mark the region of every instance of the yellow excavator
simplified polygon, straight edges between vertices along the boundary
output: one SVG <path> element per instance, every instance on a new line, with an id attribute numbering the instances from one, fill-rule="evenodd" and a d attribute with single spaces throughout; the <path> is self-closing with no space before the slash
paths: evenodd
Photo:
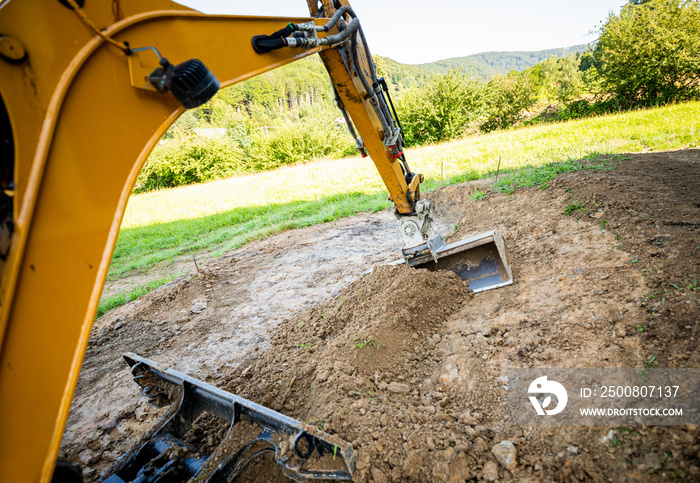
<path id="1" fill-rule="evenodd" d="M 80 481 L 80 473 L 57 459 L 60 443 L 127 200 L 141 168 L 154 145 L 184 110 L 203 104 L 220 89 L 310 55 L 319 54 L 328 72 L 341 110 L 362 154 L 370 156 L 387 188 L 404 242 L 400 263 L 432 269 L 452 269 L 477 292 L 513 282 L 502 239 L 496 230 L 448 245 L 434 229 L 431 204 L 419 196 L 423 176 L 411 171 L 404 155 L 402 131 L 385 82 L 378 78 L 358 16 L 346 0 L 308 0 L 309 18 L 206 15 L 166 0 L 0 0 L 0 276 L 0 482 Z M 253 457 L 270 451 L 287 474 L 295 479 L 320 478 L 351 479 L 354 467 L 351 445 L 278 413 L 129 353 L 124 356 L 144 394 L 155 404 L 171 404 L 170 412 L 103 476 L 102 481 L 231 481 Z M 229 421 L 232 431 L 240 421 L 253 422 L 260 431 L 251 441 L 223 444 L 212 454 L 202 455 L 179 439 L 203 411 Z"/>

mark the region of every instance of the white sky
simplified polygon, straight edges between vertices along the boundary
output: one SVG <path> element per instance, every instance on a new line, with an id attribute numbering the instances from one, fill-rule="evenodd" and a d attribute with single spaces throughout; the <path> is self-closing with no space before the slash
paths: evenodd
<path id="1" fill-rule="evenodd" d="M 378 0 L 349 0 L 361 22 L 372 53 L 410 64 L 415 64 L 491 51 L 535 51 L 589 43 L 597 39 L 595 32 L 611 11 L 618 13 L 625 0 Z M 308 16 L 307 2 L 303 0 L 182 0 L 178 2 L 206 13 L 292 17 Z"/>

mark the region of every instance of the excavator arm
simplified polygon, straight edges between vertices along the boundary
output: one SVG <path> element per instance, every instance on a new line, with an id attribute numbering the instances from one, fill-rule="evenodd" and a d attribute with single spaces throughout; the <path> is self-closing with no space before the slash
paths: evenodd
<path id="1" fill-rule="evenodd" d="M 420 199 L 420 184 L 424 177 L 410 170 L 404 152 L 403 134 L 385 81 L 377 77 L 375 64 L 369 49 L 358 17 L 346 0 L 335 1 L 329 0 L 315 1 L 309 0 L 309 10 L 314 19 L 329 18 L 324 24 L 291 24 L 270 35 L 256 35 L 252 40 L 254 50 L 262 55 L 277 50 L 321 48 L 319 54 L 330 76 L 334 89 L 337 104 L 344 116 L 351 134 L 355 139 L 357 148 L 363 156 L 370 156 L 388 191 L 399 224 L 404 246 L 403 255 L 410 264 L 416 265 L 427 260 L 437 260 L 436 251 L 444 245 L 442 238 L 433 231 L 430 202 Z M 323 32 L 326 37 L 318 37 Z"/>
<path id="2" fill-rule="evenodd" d="M 360 39 L 348 43 L 279 49 L 260 54 L 253 49 L 251 39 L 290 24 L 324 27 L 334 11 L 330 1 L 321 12 L 312 1 L 312 18 L 245 17 L 204 15 L 166 0 L 122 0 L 110 3 L 87 0 L 47 0 L 41 4 L 16 0 L 3 3 L 0 9 L 0 93 L 2 100 L 3 150 L 12 154 L 2 159 L 2 236 L 5 240 L 0 291 L 0 481 L 48 481 L 51 477 L 78 376 L 128 197 L 146 157 L 171 123 L 200 96 L 212 95 L 218 89 L 322 51 L 341 102 L 347 107 L 400 213 L 413 214 L 418 189 L 395 154 L 387 153 L 386 139 L 397 139 L 396 128 L 389 132 L 370 103 L 363 83 L 351 73 L 349 49 L 353 44 L 361 57 L 367 55 Z M 346 21 L 346 16 L 329 32 L 318 31 L 317 39 L 332 37 Z M 201 79 L 180 77 L 198 75 L 202 65 L 218 80 L 215 87 L 205 71 Z M 192 79 L 201 93 L 184 92 Z M 369 80 L 373 81 L 366 57 L 362 60 Z"/>
<path id="3" fill-rule="evenodd" d="M 437 260 L 436 252 L 444 243 L 441 236 L 435 233 L 432 226 L 433 217 L 430 203 L 420 199 L 420 184 L 423 180 L 423 175 L 411 172 L 405 157 L 403 135 L 385 80 L 377 78 L 376 69 L 358 18 L 346 1 L 336 2 L 324 0 L 321 13 L 314 5 L 318 2 L 308 1 L 311 14 L 315 16 L 328 11 L 333 13 L 332 19 L 339 18 L 348 21 L 343 31 L 351 31 L 347 41 L 335 48 L 322 50 L 319 54 L 330 75 L 338 100 L 338 105 L 342 112 L 348 112 L 358 131 L 358 146 L 363 146 L 369 154 L 387 189 L 399 224 L 404 247 L 403 252 L 404 258 L 416 265 L 430 258 Z M 338 11 L 332 6 L 342 4 Z"/>

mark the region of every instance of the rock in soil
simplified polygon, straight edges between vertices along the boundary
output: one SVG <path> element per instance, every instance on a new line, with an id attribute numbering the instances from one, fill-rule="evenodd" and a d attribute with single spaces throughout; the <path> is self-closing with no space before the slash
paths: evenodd
<path id="1" fill-rule="evenodd" d="M 515 468 L 517 464 L 516 455 L 516 449 L 512 441 L 502 441 L 493 447 L 491 451 L 501 465 L 506 469 L 512 472 Z"/>

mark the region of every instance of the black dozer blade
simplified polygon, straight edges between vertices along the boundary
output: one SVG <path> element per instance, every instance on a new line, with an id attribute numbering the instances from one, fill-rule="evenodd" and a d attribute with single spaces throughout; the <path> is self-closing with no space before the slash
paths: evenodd
<path id="1" fill-rule="evenodd" d="M 349 443 L 277 412 L 170 369 L 163 369 L 154 362 L 128 352 L 124 357 L 130 367 L 135 380 L 141 387 L 141 391 L 152 404 L 159 406 L 170 404 L 170 409 L 154 427 L 150 429 L 132 449 L 115 463 L 101 479 L 102 483 L 138 482 L 143 483 L 198 481 L 211 483 L 230 482 L 255 458 L 266 453 L 272 453 L 283 474 L 297 481 L 313 479 L 352 480 L 355 469 L 354 453 Z M 207 456 L 182 440 L 197 418 L 206 413 L 211 414 L 228 423 L 228 431 L 217 447 Z M 238 432 L 237 423 L 249 422 L 254 431 L 247 439 Z"/>

